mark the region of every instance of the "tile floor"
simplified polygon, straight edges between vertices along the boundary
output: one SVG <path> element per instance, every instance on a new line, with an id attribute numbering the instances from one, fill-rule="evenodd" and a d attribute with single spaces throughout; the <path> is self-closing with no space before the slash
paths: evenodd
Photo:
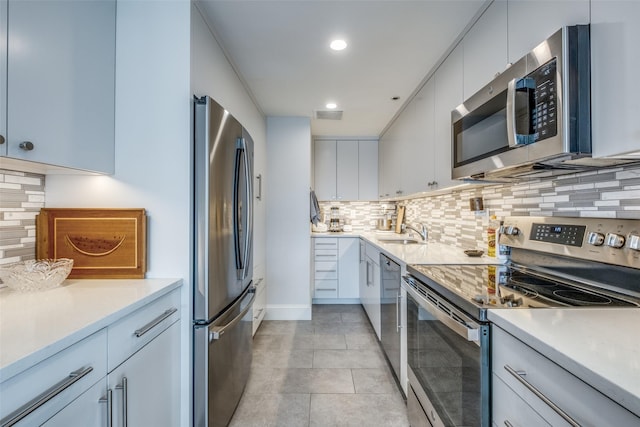
<path id="1" fill-rule="evenodd" d="M 360 305 L 313 305 L 312 321 L 263 321 L 254 338 L 253 362 L 247 387 L 231 422 L 231 426 L 239 427 L 266 426 L 368 426 L 408 426 L 406 407 L 365 313 Z"/>

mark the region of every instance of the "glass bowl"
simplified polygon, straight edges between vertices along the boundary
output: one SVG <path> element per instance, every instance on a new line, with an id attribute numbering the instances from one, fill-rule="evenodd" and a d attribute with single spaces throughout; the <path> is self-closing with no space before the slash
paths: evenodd
<path id="1" fill-rule="evenodd" d="M 11 289 L 24 292 L 51 289 L 59 286 L 65 280 L 72 270 L 74 260 L 66 258 L 55 259 L 28 260 L 0 266 L 0 279 Z"/>

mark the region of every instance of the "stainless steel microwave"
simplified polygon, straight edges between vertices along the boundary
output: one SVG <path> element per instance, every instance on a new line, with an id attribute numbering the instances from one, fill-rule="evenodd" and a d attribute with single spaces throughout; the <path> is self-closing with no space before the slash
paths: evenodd
<path id="1" fill-rule="evenodd" d="M 590 37 L 588 24 L 562 28 L 515 63 L 452 112 L 452 175 L 453 179 L 505 180 L 570 172 L 590 166 L 591 148 L 590 79 Z"/>

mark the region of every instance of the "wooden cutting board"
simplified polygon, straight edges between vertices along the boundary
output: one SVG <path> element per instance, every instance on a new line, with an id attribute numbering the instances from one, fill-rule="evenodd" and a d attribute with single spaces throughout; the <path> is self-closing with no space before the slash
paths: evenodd
<path id="1" fill-rule="evenodd" d="M 52 258 L 70 258 L 74 260 L 74 266 L 69 278 L 144 278 L 146 270 L 146 215 L 144 209 L 90 209 L 68 208 L 43 208 L 36 217 L 36 255 L 37 259 Z"/>

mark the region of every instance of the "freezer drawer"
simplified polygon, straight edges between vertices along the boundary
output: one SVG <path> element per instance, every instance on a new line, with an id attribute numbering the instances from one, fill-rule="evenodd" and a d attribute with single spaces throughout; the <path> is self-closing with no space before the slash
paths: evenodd
<path id="1" fill-rule="evenodd" d="M 252 324 L 253 318 L 252 307 L 255 296 L 253 289 L 244 293 L 242 297 L 229 309 L 208 326 L 196 327 L 194 331 L 194 425 L 198 427 L 215 427 L 228 425 L 238 404 L 248 379 L 252 357 Z"/>

